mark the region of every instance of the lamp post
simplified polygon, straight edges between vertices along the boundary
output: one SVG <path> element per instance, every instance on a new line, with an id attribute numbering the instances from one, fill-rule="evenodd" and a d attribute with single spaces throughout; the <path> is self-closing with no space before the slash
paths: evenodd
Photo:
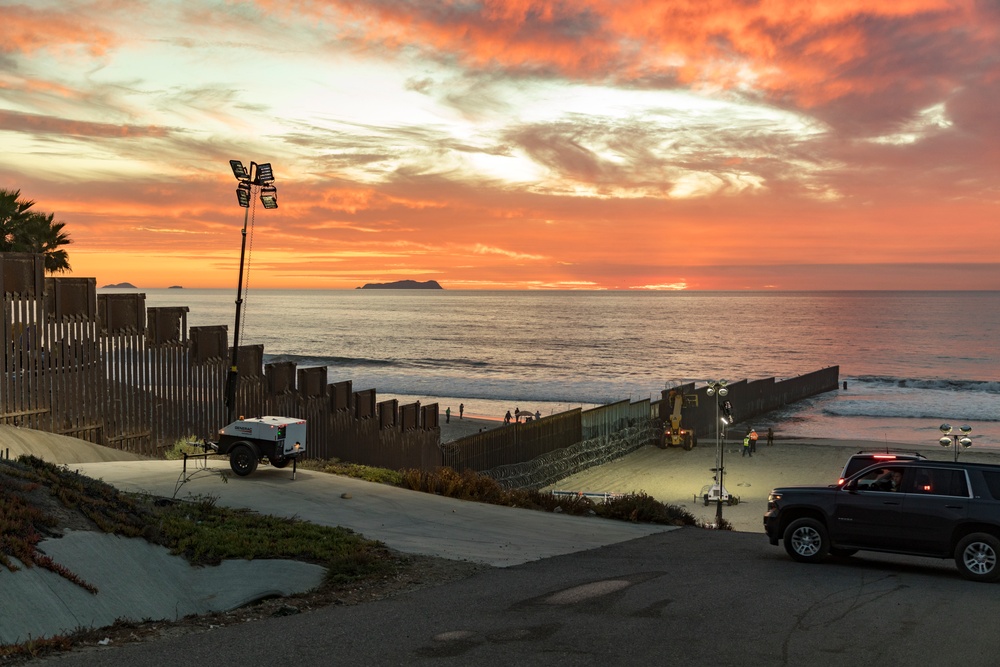
<path id="1" fill-rule="evenodd" d="M 261 202 L 265 209 L 277 209 L 277 195 L 271 163 L 258 164 L 252 161 L 248 172 L 240 160 L 229 160 L 234 175 L 239 182 L 236 192 L 239 205 L 246 209 L 242 231 L 241 247 L 233 340 L 230 368 L 227 377 L 225 391 L 225 405 L 229 424 L 236 420 L 235 396 L 238 373 L 238 345 L 242 299 L 243 278 L 247 229 L 251 204 L 254 191 L 258 191 Z"/>
<path id="2" fill-rule="evenodd" d="M 717 455 L 716 464 L 716 479 L 718 486 L 717 496 L 716 523 L 717 527 L 721 526 L 722 514 L 722 503 L 724 468 L 724 458 L 722 440 L 720 436 L 719 397 L 725 397 L 728 393 L 727 382 L 724 380 L 715 381 L 711 379 L 708 383 L 707 393 L 709 397 L 714 397 L 715 407 L 715 419 Z"/>
<path id="3" fill-rule="evenodd" d="M 945 423 L 939 427 L 944 436 L 939 439 L 939 444 L 945 447 L 954 446 L 954 461 L 957 462 L 959 453 L 958 447 L 960 443 L 964 448 L 968 448 L 972 446 L 972 441 L 969 435 L 972 430 L 972 426 L 964 425 L 959 428 L 961 434 L 952 434 L 952 428 L 950 424 Z"/>

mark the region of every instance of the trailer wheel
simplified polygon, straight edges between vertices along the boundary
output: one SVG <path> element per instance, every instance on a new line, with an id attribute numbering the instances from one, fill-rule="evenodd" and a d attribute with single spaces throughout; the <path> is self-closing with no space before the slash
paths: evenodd
<path id="1" fill-rule="evenodd" d="M 268 462 L 274 467 L 280 469 L 287 467 L 290 464 L 291 460 L 290 458 L 277 459 L 269 456 Z"/>
<path id="2" fill-rule="evenodd" d="M 258 463 L 258 457 L 252 446 L 248 443 L 242 443 L 233 447 L 230 451 L 230 466 L 234 473 L 239 476 L 247 476 L 256 470 Z"/>

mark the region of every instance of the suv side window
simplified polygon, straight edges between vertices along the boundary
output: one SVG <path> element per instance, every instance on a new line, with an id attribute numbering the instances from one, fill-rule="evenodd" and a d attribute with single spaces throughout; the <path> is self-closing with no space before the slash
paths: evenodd
<path id="1" fill-rule="evenodd" d="M 987 485 L 989 493 L 994 500 L 1000 500 L 1000 472 L 998 472 L 983 470 L 982 473 L 984 479 Z"/>
<path id="2" fill-rule="evenodd" d="M 857 478 L 853 484 L 855 489 L 863 491 L 895 492 L 908 490 L 907 484 L 904 477 L 906 472 L 901 468 L 888 466 L 874 469 Z"/>
<path id="3" fill-rule="evenodd" d="M 913 485 L 910 491 L 914 493 L 933 495 L 968 497 L 969 493 L 967 478 L 964 470 L 925 468 L 915 468 L 913 478 Z"/>

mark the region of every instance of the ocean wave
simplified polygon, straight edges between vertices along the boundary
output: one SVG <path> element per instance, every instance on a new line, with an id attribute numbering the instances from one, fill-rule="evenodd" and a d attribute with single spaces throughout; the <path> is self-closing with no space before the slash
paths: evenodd
<path id="1" fill-rule="evenodd" d="M 821 412 L 826 415 L 840 417 L 873 417 L 919 419 L 930 421 L 948 421 L 954 424 L 964 421 L 987 422 L 1000 421 L 1000 411 L 997 404 L 991 401 L 961 401 L 929 403 L 921 402 L 883 401 L 860 400 L 856 401 L 840 400 L 822 405 Z"/>
<path id="2" fill-rule="evenodd" d="M 860 376 L 853 378 L 844 378 L 851 384 L 862 384 L 903 389 L 917 389 L 959 391 L 970 391 L 1000 394 L 1000 381 L 953 380 L 949 379 L 919 379 L 877 376 Z"/>
<path id="3" fill-rule="evenodd" d="M 299 355 L 293 354 L 277 354 L 273 355 L 265 354 L 263 360 L 265 364 L 271 363 L 292 362 L 302 368 L 322 366 L 336 367 L 341 366 L 374 367 L 391 367 L 397 365 L 395 361 L 389 360 L 347 357 Z"/>
<path id="4" fill-rule="evenodd" d="M 428 370 L 450 369 L 454 370 L 477 371 L 488 370 L 494 365 L 487 361 L 459 358 L 393 358 L 375 359 L 364 357 L 325 356 L 290 354 L 264 354 L 263 363 L 284 362 L 290 361 L 303 368 L 308 367 L 327 366 L 333 369 L 350 368 L 380 368 L 406 370 L 421 372 Z M 543 368 L 543 366 L 532 364 L 531 367 Z"/>

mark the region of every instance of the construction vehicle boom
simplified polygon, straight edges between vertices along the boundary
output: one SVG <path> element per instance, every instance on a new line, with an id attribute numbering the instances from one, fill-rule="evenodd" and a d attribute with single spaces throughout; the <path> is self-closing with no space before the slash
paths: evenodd
<path id="1" fill-rule="evenodd" d="M 678 390 L 670 390 L 668 397 L 669 403 L 672 407 L 672 411 L 669 416 L 669 426 L 665 426 L 664 437 L 664 446 L 680 446 L 686 450 L 690 450 L 697 445 L 697 436 L 693 429 L 682 428 L 682 413 L 684 404 L 697 405 L 697 394 L 686 395 Z"/>

